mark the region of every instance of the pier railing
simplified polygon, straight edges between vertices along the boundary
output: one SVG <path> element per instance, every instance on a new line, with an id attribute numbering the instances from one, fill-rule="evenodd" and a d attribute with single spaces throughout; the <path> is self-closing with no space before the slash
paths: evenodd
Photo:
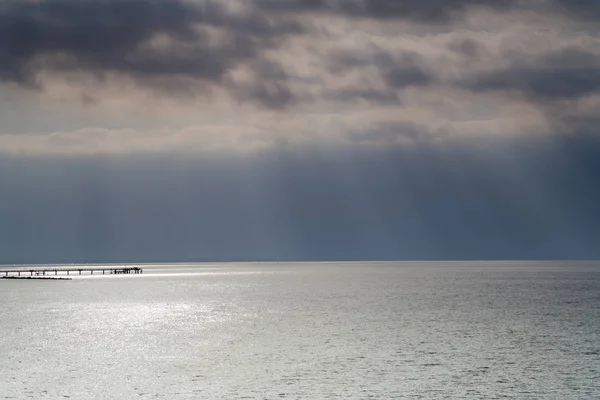
<path id="1" fill-rule="evenodd" d="M 24 275 L 35 276 L 57 275 L 62 274 L 70 275 L 71 273 L 80 275 L 85 274 L 95 275 L 94 273 L 105 275 L 106 274 L 142 274 L 143 272 L 142 268 L 136 267 L 48 267 L 46 268 L 30 268 L 8 269 L 4 269 L 0 268 L 0 276 L 20 276 Z"/>

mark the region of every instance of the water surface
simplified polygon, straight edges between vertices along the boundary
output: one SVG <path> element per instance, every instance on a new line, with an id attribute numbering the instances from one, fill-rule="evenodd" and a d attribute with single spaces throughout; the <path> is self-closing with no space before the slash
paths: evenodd
<path id="1" fill-rule="evenodd" d="M 144 265 L 144 275 L 118 276 L 74 276 L 72 281 L 34 281 L 0 280 L 0 399 L 130 399 L 141 398 L 190 399 L 429 399 L 450 398 L 479 399 L 600 399 L 600 263 L 546 262 L 474 263 L 273 263 Z"/>

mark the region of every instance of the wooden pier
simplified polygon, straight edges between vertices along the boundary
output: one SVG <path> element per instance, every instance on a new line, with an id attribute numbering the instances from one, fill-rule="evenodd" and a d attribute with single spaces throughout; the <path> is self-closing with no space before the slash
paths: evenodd
<path id="1" fill-rule="evenodd" d="M 53 267 L 47 267 L 45 268 L 31 268 L 9 269 L 4 269 L 0 268 L 0 274 L 6 277 L 11 276 L 20 276 L 24 275 L 35 276 L 57 275 L 62 274 L 70 275 L 71 273 L 80 275 L 85 274 L 95 275 L 94 273 L 105 275 L 106 274 L 142 274 L 143 270 L 138 267 Z"/>

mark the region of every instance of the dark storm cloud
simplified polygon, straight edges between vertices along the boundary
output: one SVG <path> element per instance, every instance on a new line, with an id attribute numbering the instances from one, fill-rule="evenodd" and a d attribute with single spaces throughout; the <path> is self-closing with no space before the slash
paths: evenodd
<path id="1" fill-rule="evenodd" d="M 426 23 L 446 23 L 459 16 L 472 7 L 484 7 L 496 10 L 505 10 L 516 4 L 519 0 L 454 0 L 450 1 L 444 0 L 255 0 L 256 5 L 266 10 L 281 12 L 294 12 L 298 13 L 307 12 L 328 13 L 356 17 L 371 18 L 385 20 L 391 20 L 395 19 L 410 20 Z"/>
<path id="2" fill-rule="evenodd" d="M 99 68 L 114 64 L 158 32 L 164 33 L 186 40 L 196 39 L 197 35 L 191 25 L 201 17 L 196 9 L 179 2 L 113 1 L 104 2 L 52 0 L 53 1 L 33 2 L 13 1 L 0 7 L 0 56 L 3 60 L 2 77 L 6 80 L 21 82 L 31 80 L 36 66 L 32 66 L 30 62 L 38 55 L 59 53 L 73 55 L 84 60 L 84 64 L 102 63 Z"/>
<path id="3" fill-rule="evenodd" d="M 0 6 L 0 80 L 34 86 L 38 72 L 46 71 L 82 71 L 101 75 L 110 71 L 130 76 L 138 80 L 169 77 L 183 77 L 218 82 L 229 69 L 244 61 L 258 57 L 261 49 L 273 45 L 285 34 L 300 32 L 299 24 L 287 22 L 276 22 L 257 12 L 231 13 L 220 3 L 209 1 L 199 4 L 176 0 L 48 0 L 39 2 L 11 1 Z M 222 28 L 226 34 L 221 43 L 214 44 L 204 27 Z M 166 48 L 158 48 L 148 42 L 159 34 L 169 37 L 173 43 Z"/>

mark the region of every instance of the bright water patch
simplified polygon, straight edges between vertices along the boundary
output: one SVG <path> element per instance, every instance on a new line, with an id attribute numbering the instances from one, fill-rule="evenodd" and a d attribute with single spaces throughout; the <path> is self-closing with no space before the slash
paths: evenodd
<path id="1" fill-rule="evenodd" d="M 419 399 L 459 398 L 472 399 L 600 399 L 600 263 L 513 263 L 278 263 L 144 265 L 143 276 L 77 276 L 71 281 L 0 281 L 0 399 L 122 399 L 145 398 L 184 399 L 387 399 L 396 398 Z"/>

